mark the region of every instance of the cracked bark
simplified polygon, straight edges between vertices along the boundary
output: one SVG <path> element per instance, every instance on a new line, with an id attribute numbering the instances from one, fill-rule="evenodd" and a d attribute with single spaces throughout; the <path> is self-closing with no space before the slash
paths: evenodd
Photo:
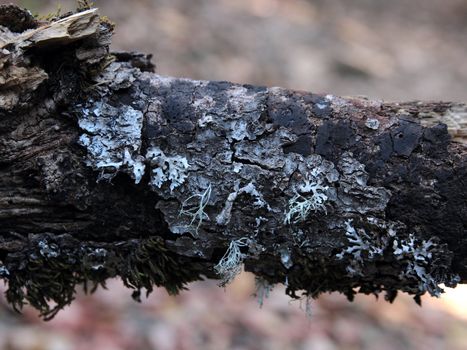
<path id="1" fill-rule="evenodd" d="M 0 275 L 8 284 L 7 299 L 18 310 L 28 301 L 47 319 L 72 300 L 77 283 L 91 289 L 118 275 L 139 299 L 140 290 L 161 286 L 174 293 L 192 281 L 207 277 L 228 283 L 241 265 L 256 275 L 262 287 L 284 282 L 291 297 L 317 297 L 321 292 L 336 291 L 345 293 L 351 300 L 355 293 L 384 293 L 391 302 L 399 290 L 413 294 L 417 302 L 424 293 L 440 295 L 440 284 L 451 285 L 467 281 L 467 165 L 465 138 L 466 104 L 444 102 L 389 103 L 262 87 L 164 77 L 154 74 L 150 56 L 132 53 L 108 53 L 113 26 L 90 8 L 44 24 L 38 22 L 25 11 L 11 5 L 0 7 Z"/>

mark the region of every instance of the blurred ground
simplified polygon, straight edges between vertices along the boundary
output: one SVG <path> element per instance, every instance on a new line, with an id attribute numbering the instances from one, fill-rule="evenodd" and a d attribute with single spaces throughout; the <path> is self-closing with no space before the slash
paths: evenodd
<path id="1" fill-rule="evenodd" d="M 97 0 L 96 4 L 102 12 L 118 24 L 113 46 L 114 50 L 135 50 L 153 53 L 160 74 L 284 87 L 345 95 L 362 95 L 389 100 L 435 99 L 467 101 L 467 0 L 461 0 L 227 0 Z M 130 292 L 121 287 L 119 281 L 111 281 L 108 292 L 101 290 L 92 297 L 79 294 L 75 303 L 49 324 L 39 321 L 34 311 L 27 309 L 22 317 L 12 313 L 2 300 L 0 312 L 0 349 L 18 350 L 113 349 L 372 349 L 438 349 L 467 350 L 467 287 L 450 290 L 439 300 L 424 297 L 424 307 L 420 308 L 407 296 L 399 297 L 393 305 L 371 297 L 357 297 L 356 303 L 349 303 L 340 295 L 324 296 L 312 304 L 312 316 L 309 320 L 297 301 L 290 304 L 281 287 L 277 287 L 261 310 L 253 296 L 252 276 L 244 274 L 224 291 L 211 282 L 192 284 L 190 290 L 173 299 L 160 289 L 141 304 L 131 301 Z M 57 1 L 14 1 L 41 15 L 56 10 Z M 73 1 L 62 0 L 62 12 L 73 8 Z"/>
<path id="2" fill-rule="evenodd" d="M 114 350 L 127 349 L 190 350 L 194 349 L 211 350 L 233 349 L 238 350 L 286 350 L 290 349 L 311 350 L 362 349 L 395 350 L 400 349 L 435 350 L 440 349 L 467 350 L 467 316 L 466 287 L 450 291 L 441 300 L 423 298 L 424 308 L 417 307 L 412 299 L 406 296 L 399 297 L 392 305 L 382 300 L 377 301 L 374 297 L 358 296 L 354 303 L 350 303 L 342 296 L 336 294 L 324 296 L 311 304 L 311 317 L 307 318 L 304 306 L 298 301 L 290 302 L 282 287 L 277 287 L 265 302 L 261 310 L 253 295 L 253 277 L 244 273 L 225 290 L 217 287 L 213 281 L 193 284 L 189 290 L 171 298 L 164 290 L 159 289 L 140 305 L 130 299 L 130 291 L 123 289 L 119 281 L 109 281 L 108 290 L 100 290 L 92 296 L 78 295 L 78 300 L 47 324 L 38 319 L 35 310 L 27 309 L 21 317 L 8 311 L 3 300 L 0 315 L 0 348 L 11 350 L 85 350 L 93 349 Z"/>
<path id="3" fill-rule="evenodd" d="M 392 100 L 435 99 L 466 100 L 467 74 L 467 0 L 461 0 L 214 0 L 99 0 L 94 3 L 118 25 L 114 43 L 114 49 L 135 50 L 155 53 L 159 73 L 163 74 L 213 80 L 224 80 L 347 95 L 365 95 Z M 46 13 L 55 9 L 58 1 L 17 0 L 34 12 Z M 63 11 L 73 8 L 74 0 L 61 0 Z"/>

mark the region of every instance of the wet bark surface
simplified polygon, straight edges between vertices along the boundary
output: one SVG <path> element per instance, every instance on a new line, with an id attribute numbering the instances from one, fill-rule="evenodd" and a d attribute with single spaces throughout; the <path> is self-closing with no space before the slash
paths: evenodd
<path id="1" fill-rule="evenodd" d="M 0 6 L 1 41 L 0 64 L 0 274 L 8 283 L 7 299 L 19 310 L 26 301 L 38 308 L 47 319 L 72 300 L 77 283 L 92 289 L 118 275 L 139 299 L 141 290 L 151 291 L 154 286 L 162 286 L 175 293 L 191 281 L 203 278 L 218 278 L 223 286 L 235 277 L 242 265 L 257 276 L 258 289 L 282 282 L 292 297 L 316 297 L 323 292 L 340 291 L 351 299 L 357 292 L 378 294 L 383 291 L 390 302 L 400 290 L 413 294 L 416 300 L 426 292 L 436 296 L 443 292 L 439 284 L 452 285 L 467 280 L 466 232 L 467 216 L 467 161 L 465 144 L 452 141 L 443 119 L 466 116 L 467 105 L 432 102 L 390 103 L 228 83 L 169 78 L 154 74 L 150 56 L 132 53 L 108 53 L 113 25 L 90 8 L 41 24 L 21 9 Z"/>

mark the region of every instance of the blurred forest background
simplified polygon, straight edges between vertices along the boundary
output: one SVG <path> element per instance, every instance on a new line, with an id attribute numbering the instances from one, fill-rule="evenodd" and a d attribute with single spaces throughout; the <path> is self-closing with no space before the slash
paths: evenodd
<path id="1" fill-rule="evenodd" d="M 436 100 L 467 101 L 467 0 L 459 0 L 132 0 L 99 0 L 95 2 L 101 13 L 117 23 L 112 49 L 153 53 L 158 74 L 282 87 L 343 95 L 363 95 L 384 100 Z M 109 281 L 108 290 L 100 290 L 91 297 L 78 292 L 77 301 L 47 324 L 39 320 L 35 311 L 27 308 L 22 316 L 12 312 L 2 297 L 0 301 L 0 349 L 18 350 L 139 349 L 272 349 L 315 349 L 323 350 L 346 349 L 438 349 L 467 350 L 467 288 L 462 286 L 443 295 L 441 299 L 423 298 L 423 308 L 419 308 L 408 296 L 402 295 L 391 305 L 372 296 L 358 296 L 355 303 L 348 303 L 343 296 L 331 294 L 312 302 L 310 319 L 305 313 L 305 306 L 286 297 L 282 286 L 277 286 L 260 310 L 254 296 L 254 283 L 252 275 L 244 273 L 224 290 L 211 281 L 190 285 L 191 290 L 170 298 L 164 290 L 158 290 L 140 304 L 134 303 L 119 281 Z M 76 7 L 73 0 L 51 1 L 0 1 L 17 3 L 42 16 L 55 11 L 59 4 L 63 13 Z"/>

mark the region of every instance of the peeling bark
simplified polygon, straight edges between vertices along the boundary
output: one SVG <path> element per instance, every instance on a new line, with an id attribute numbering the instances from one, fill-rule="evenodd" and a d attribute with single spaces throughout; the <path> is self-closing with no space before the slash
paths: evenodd
<path id="1" fill-rule="evenodd" d="M 292 297 L 318 297 L 322 292 L 340 291 L 352 299 L 355 293 L 385 293 L 391 302 L 400 290 L 414 295 L 417 302 L 425 292 L 438 296 L 442 291 L 440 284 L 451 286 L 467 281 L 467 161 L 465 144 L 451 139 L 463 140 L 467 105 L 441 102 L 388 103 L 263 87 L 165 77 L 154 74 L 150 56 L 131 53 L 108 53 L 113 26 L 90 9 L 47 23 L 38 23 L 24 10 L 4 5 L 0 9 L 0 276 L 8 282 L 7 298 L 17 310 L 27 301 L 49 318 L 73 299 L 76 283 L 95 288 L 108 278 L 119 276 L 138 299 L 141 290 L 163 285 L 173 294 L 192 281 L 205 277 L 220 279 L 222 285 L 234 278 L 241 264 L 258 277 L 258 285 L 269 286 L 282 282 Z"/>

